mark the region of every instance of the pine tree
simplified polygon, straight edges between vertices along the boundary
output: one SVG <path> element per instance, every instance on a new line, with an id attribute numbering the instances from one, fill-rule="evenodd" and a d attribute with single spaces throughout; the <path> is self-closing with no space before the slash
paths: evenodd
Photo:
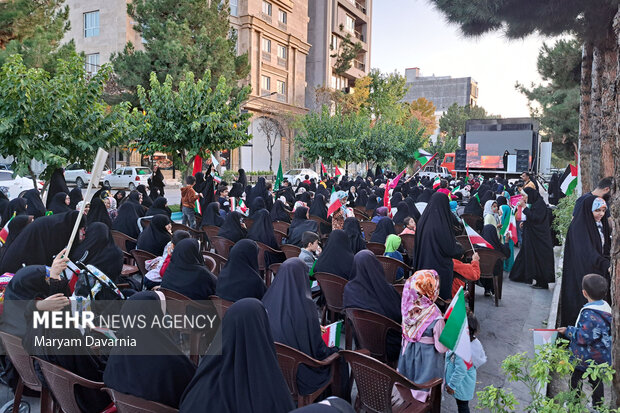
<path id="1" fill-rule="evenodd" d="M 211 71 L 212 86 L 215 87 L 220 76 L 224 76 L 229 85 L 235 86 L 234 93 L 238 92 L 237 83 L 248 75 L 249 69 L 247 54 L 236 56 L 236 34 L 231 30 L 228 19 L 229 15 L 228 2 L 197 0 L 135 0 L 127 6 L 128 13 L 136 23 L 134 27 L 141 35 L 144 43 L 144 51 L 137 50 L 133 44 L 128 43 L 123 51 L 112 58 L 118 85 L 126 92 L 110 101 L 128 99 L 137 104 L 137 85 L 149 86 L 151 72 L 155 72 L 159 81 L 163 82 L 168 74 L 174 79 L 182 79 L 187 71 L 193 72 L 198 79 L 207 70 Z"/>

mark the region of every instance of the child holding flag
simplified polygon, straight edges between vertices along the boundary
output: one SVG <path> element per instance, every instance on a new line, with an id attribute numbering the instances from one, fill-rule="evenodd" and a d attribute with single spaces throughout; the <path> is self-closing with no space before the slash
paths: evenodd
<path id="1" fill-rule="evenodd" d="M 196 222 L 194 208 L 195 203 L 203 194 L 197 194 L 193 187 L 195 183 L 195 177 L 191 176 L 187 176 L 185 180 L 186 184 L 181 190 L 181 194 L 182 218 L 182 224 L 194 229 Z"/>

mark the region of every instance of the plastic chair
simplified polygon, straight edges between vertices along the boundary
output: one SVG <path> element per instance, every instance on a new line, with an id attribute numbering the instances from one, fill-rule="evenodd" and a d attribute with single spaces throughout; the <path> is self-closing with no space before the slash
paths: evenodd
<path id="1" fill-rule="evenodd" d="M 316 222 L 317 222 L 318 231 L 318 235 L 321 237 L 321 236 L 329 234 L 331 230 L 331 223 L 319 217 L 310 214 L 309 219 Z M 330 230 L 326 231 L 323 230 L 327 228 Z"/>
<path id="2" fill-rule="evenodd" d="M 207 240 L 208 244 L 209 242 L 209 247 L 211 247 L 211 241 L 213 237 L 218 235 L 220 228 L 221 227 L 206 225 L 202 227 L 202 231 L 206 234 Z M 211 248 L 204 248 L 205 250 L 209 250 Z"/>
<path id="3" fill-rule="evenodd" d="M 400 234 L 404 229 L 404 225 L 400 224 L 395 224 L 394 226 L 395 230 L 395 234 Z"/>
<path id="4" fill-rule="evenodd" d="M 494 295 L 495 305 L 497 308 L 502 295 L 503 279 L 503 274 L 499 276 L 494 276 L 494 269 L 498 260 L 503 260 L 505 257 L 503 253 L 497 250 L 484 248 L 476 249 L 476 251 L 480 257 L 480 273 L 481 271 L 480 279 L 492 279 L 495 293 Z M 469 309 L 474 312 L 473 299 Z M 475 295 L 475 291 L 470 290 L 470 298 Z"/>
<path id="5" fill-rule="evenodd" d="M 212 245 L 216 252 L 218 254 L 228 260 L 230 250 L 234 245 L 234 243 L 228 239 L 223 237 L 217 236 L 213 236 L 210 240 Z"/>
<path id="6" fill-rule="evenodd" d="M 246 217 L 247 218 L 243 218 L 243 221 L 245 225 L 247 230 L 249 231 L 253 224 L 254 224 L 254 220 Z"/>
<path id="7" fill-rule="evenodd" d="M 226 300 L 216 295 L 211 295 L 209 298 L 213 303 L 220 318 L 221 319 L 223 319 L 227 311 L 234 303 L 234 302 Z"/>
<path id="8" fill-rule="evenodd" d="M 360 221 L 366 221 L 370 220 L 370 217 L 369 217 L 365 208 L 363 210 L 359 207 L 354 207 L 353 210 L 355 217 Z"/>
<path id="9" fill-rule="evenodd" d="M 201 243 L 201 245 L 206 245 L 206 235 L 203 231 L 199 230 L 196 230 L 185 225 L 173 222 L 172 223 L 172 230 L 173 234 L 175 230 L 183 230 L 189 232 L 190 236 L 193 238 L 198 239 Z"/>
<path id="10" fill-rule="evenodd" d="M 102 389 L 109 394 L 116 408 L 118 413 L 176 413 L 178 410 L 168 406 L 155 402 L 147 400 L 131 395 L 119 392 L 109 388 Z"/>
<path id="11" fill-rule="evenodd" d="M 210 272 L 217 276 L 218 274 L 219 276 L 219 272 L 216 274 L 215 271 L 217 264 L 216 260 L 210 256 L 203 253 L 203 258 L 205 262 L 205 265 Z"/>
<path id="12" fill-rule="evenodd" d="M 71 372 L 61 367 L 48 362 L 36 357 L 33 358 L 39 363 L 44 377 L 50 390 L 59 406 L 61 411 L 65 413 L 81 413 L 82 411 L 79 406 L 75 397 L 75 387 L 79 386 L 90 389 L 101 390 L 104 386 L 104 382 L 96 382 L 86 379 Z"/>
<path id="13" fill-rule="evenodd" d="M 280 263 L 275 263 L 273 264 L 272 264 L 266 269 L 265 274 L 265 283 L 267 287 L 270 287 L 273 278 L 274 278 L 282 264 Z"/>
<path id="14" fill-rule="evenodd" d="M 377 259 L 381 264 L 383 268 L 386 280 L 387 281 L 392 284 L 396 283 L 402 279 L 397 279 L 398 269 L 402 268 L 404 273 L 403 276 L 407 277 L 412 270 L 412 268 L 400 261 L 394 258 L 381 255 L 382 256 L 376 256 Z"/>
<path id="15" fill-rule="evenodd" d="M 387 357 L 387 346 L 386 342 L 388 333 L 391 329 L 400 335 L 402 330 L 400 324 L 380 314 L 371 311 L 360 309 L 348 308 L 346 311 L 347 317 L 354 330 L 354 334 L 360 347 L 369 350 L 371 356 L 384 363 L 393 365 L 391 366 L 395 368 L 398 360 L 389 361 Z"/>
<path id="16" fill-rule="evenodd" d="M 359 223 L 362 231 L 364 235 L 365 240 L 368 242 L 376 229 L 376 223 L 375 223 L 371 221 L 364 221 Z"/>
<path id="17" fill-rule="evenodd" d="M 288 233 L 277 230 L 274 227 L 274 235 L 279 247 L 283 246 L 283 242 L 286 238 Z"/>
<path id="18" fill-rule="evenodd" d="M 273 254 L 277 254 L 282 253 L 282 252 L 283 251 L 274 249 L 265 244 L 258 241 L 256 241 L 256 243 L 259 249 L 258 254 L 258 260 L 259 272 L 263 273 L 263 276 L 266 269 L 265 263 L 265 259 L 264 255 L 268 252 Z"/>
<path id="19" fill-rule="evenodd" d="M 135 249 L 130 251 L 131 255 L 132 255 L 139 270 L 141 275 L 144 277 L 148 271 L 146 269 L 146 261 L 156 258 L 154 254 L 143 250 Z"/>
<path id="20" fill-rule="evenodd" d="M 137 240 L 119 231 L 113 230 L 111 230 L 111 232 L 115 245 L 125 252 L 129 252 L 127 245 L 127 242 L 133 243 L 133 245 L 137 245 Z"/>
<path id="21" fill-rule="evenodd" d="M 301 248 L 295 245 L 289 244 L 283 244 L 281 247 L 281 251 L 285 254 L 286 258 L 293 258 L 298 257 L 301 252 Z"/>
<path id="22" fill-rule="evenodd" d="M 354 351 L 342 350 L 340 353 L 351 367 L 353 378 L 357 385 L 358 393 L 355 404 L 356 411 L 379 413 L 420 413 L 424 412 L 439 413 L 441 409 L 441 389 L 442 379 L 436 378 L 422 384 L 416 384 L 385 364 L 369 356 Z M 411 390 L 430 390 L 430 395 L 425 403 L 420 402 L 412 397 Z M 393 395 L 393 387 L 398 391 Z"/>
<path id="23" fill-rule="evenodd" d="M 0 331 L 0 338 L 8 357 L 15 368 L 19 376 L 17 386 L 15 392 L 12 413 L 18 413 L 22 399 L 24 387 L 40 393 L 41 403 L 41 412 L 48 413 L 52 411 L 52 401 L 48 389 L 43 387 L 34 369 L 32 358 L 23 347 L 21 338 L 2 331 Z"/>
<path id="24" fill-rule="evenodd" d="M 274 230 L 280 231 L 281 232 L 287 235 L 290 224 L 286 222 L 282 221 L 274 221 L 273 224 Z"/>
<path id="25" fill-rule="evenodd" d="M 203 251 L 202 253 L 206 263 L 207 258 L 214 261 L 216 263 L 215 267 L 212 271 L 214 275 L 219 276 L 220 272 L 227 262 L 227 259 L 216 253 L 215 253 L 208 251 Z"/>
<path id="26" fill-rule="evenodd" d="M 482 232 L 483 222 L 483 218 L 477 215 L 467 214 L 463 214 L 460 216 L 467 225 L 474 229 L 478 232 Z"/>
<path id="27" fill-rule="evenodd" d="M 366 245 L 367 249 L 368 249 L 378 256 L 382 256 L 385 252 L 385 245 L 379 243 L 373 242 L 367 242 Z"/>
<path id="28" fill-rule="evenodd" d="M 315 272 L 314 277 L 318 283 L 325 300 L 325 304 L 322 309 L 321 319 L 323 325 L 327 324 L 328 319 L 331 322 L 335 322 L 337 318 L 334 314 L 341 314 L 344 320 L 345 338 L 345 348 L 352 348 L 352 340 L 351 329 L 347 327 L 347 316 L 344 307 L 343 301 L 344 289 L 348 280 L 334 274 L 323 272 Z M 328 311 L 330 316 L 328 317 Z"/>
<path id="29" fill-rule="evenodd" d="M 325 389 L 331 385 L 334 393 L 339 393 L 340 386 L 339 363 L 337 362 L 340 357 L 339 353 L 334 353 L 323 360 L 317 360 L 310 357 L 304 353 L 298 350 L 275 341 L 275 346 L 279 365 L 292 397 L 297 403 L 297 407 L 302 407 L 312 403 L 321 395 Z M 330 366 L 330 380 L 310 395 L 305 395 L 299 394 L 297 383 L 297 372 L 301 364 L 314 368 L 317 368 Z"/>
<path id="30" fill-rule="evenodd" d="M 415 235 L 413 234 L 403 234 L 399 236 L 401 237 L 402 244 L 405 250 L 410 257 L 413 257 L 415 249 Z"/>

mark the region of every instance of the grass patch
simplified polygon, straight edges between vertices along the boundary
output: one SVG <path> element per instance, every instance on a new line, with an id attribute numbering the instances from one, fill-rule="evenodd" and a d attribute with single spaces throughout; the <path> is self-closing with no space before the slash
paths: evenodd
<path id="1" fill-rule="evenodd" d="M 180 212 L 181 210 L 180 205 L 178 204 L 174 204 L 172 205 L 168 205 L 168 206 L 172 212 Z"/>

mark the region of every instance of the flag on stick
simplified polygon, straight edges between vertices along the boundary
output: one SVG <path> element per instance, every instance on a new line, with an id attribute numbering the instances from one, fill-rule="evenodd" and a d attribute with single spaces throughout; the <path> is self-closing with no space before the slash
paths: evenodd
<path id="1" fill-rule="evenodd" d="M 213 178 L 214 182 L 218 183 L 218 184 L 222 182 L 222 178 L 216 173 L 213 171 L 212 170 L 211 175 Z"/>
<path id="2" fill-rule="evenodd" d="M 340 177 L 342 174 L 338 167 L 336 165 L 335 168 L 335 173 L 334 171 L 335 177 Z"/>
<path id="3" fill-rule="evenodd" d="M 578 169 L 572 165 L 570 163 L 567 167 L 560 180 L 561 183 L 560 186 L 561 191 L 567 196 L 571 195 L 573 193 L 578 181 L 577 177 L 578 173 Z"/>
<path id="4" fill-rule="evenodd" d="M 197 214 L 202 215 L 201 205 L 200 204 L 199 200 L 196 200 L 194 206 L 194 210 Z"/>
<path id="5" fill-rule="evenodd" d="M 213 152 L 211 152 L 211 158 L 213 165 L 214 169 L 215 168 L 219 165 L 219 162 L 215 156 Z"/>
<path id="6" fill-rule="evenodd" d="M 277 173 L 276 180 L 274 184 L 274 188 L 276 191 L 280 189 L 281 184 L 283 180 L 283 172 L 282 167 L 282 163 L 280 160 Z"/>
<path id="7" fill-rule="evenodd" d="M 512 209 L 508 208 L 510 211 L 510 217 L 508 220 L 504 219 L 502 220 L 503 224 L 500 231 L 506 241 L 506 242 L 511 238 L 516 245 L 518 243 L 517 230 L 516 219 Z"/>
<path id="8" fill-rule="evenodd" d="M 418 149 L 418 150 L 414 152 L 414 158 L 421 164 L 421 168 L 423 168 L 433 159 L 434 159 L 437 154 L 432 155 L 421 148 Z"/>
<path id="9" fill-rule="evenodd" d="M 245 204 L 243 200 L 241 199 L 239 199 L 238 205 L 238 209 L 241 213 L 246 214 L 246 213 L 248 209 Z"/>
<path id="10" fill-rule="evenodd" d="M 332 215 L 335 211 L 342 207 L 342 203 L 340 199 L 338 198 L 336 198 L 330 205 L 327 213 L 328 217 Z"/>
<path id="11" fill-rule="evenodd" d="M 439 187 L 441 183 L 441 179 L 438 174 L 434 179 L 433 184 L 433 189 L 435 189 Z"/>
<path id="12" fill-rule="evenodd" d="M 446 312 L 445 317 L 445 326 L 440 336 L 439 341 L 445 346 L 451 350 L 465 362 L 468 370 L 473 366 L 471 351 L 471 343 L 467 319 L 465 301 L 463 287 L 461 286 L 457 292 Z"/>
<path id="13" fill-rule="evenodd" d="M 539 350 L 535 348 L 538 346 L 542 346 L 542 345 L 555 343 L 558 333 L 558 329 L 530 329 L 533 333 L 533 341 L 536 354 Z"/>
<path id="14" fill-rule="evenodd" d="M 323 340 L 328 347 L 339 347 L 343 320 L 331 324 L 325 327 L 325 331 L 322 335 Z"/>
<path id="15" fill-rule="evenodd" d="M 198 155 L 196 155 L 194 159 L 193 167 L 192 176 L 195 176 L 195 174 L 202 171 L 202 167 L 203 159 Z"/>
<path id="16" fill-rule="evenodd" d="M 321 167 L 322 173 L 323 175 L 327 175 L 327 170 L 324 164 L 321 161 Z"/>
<path id="17" fill-rule="evenodd" d="M 480 235 L 463 220 L 462 221 L 467 233 L 467 235 L 472 245 L 472 250 L 474 245 L 491 249 L 494 249 L 492 245 L 490 244 Z"/>
<path id="18" fill-rule="evenodd" d="M 390 189 L 395 189 L 398 184 L 400 180 L 404 175 L 406 172 L 406 168 L 397 176 L 396 176 L 390 185 Z"/>
<path id="19" fill-rule="evenodd" d="M 9 234 L 9 225 L 10 223 L 16 215 L 15 211 L 11 217 L 0 231 L 0 242 L 1 244 L 5 244 Z"/>

